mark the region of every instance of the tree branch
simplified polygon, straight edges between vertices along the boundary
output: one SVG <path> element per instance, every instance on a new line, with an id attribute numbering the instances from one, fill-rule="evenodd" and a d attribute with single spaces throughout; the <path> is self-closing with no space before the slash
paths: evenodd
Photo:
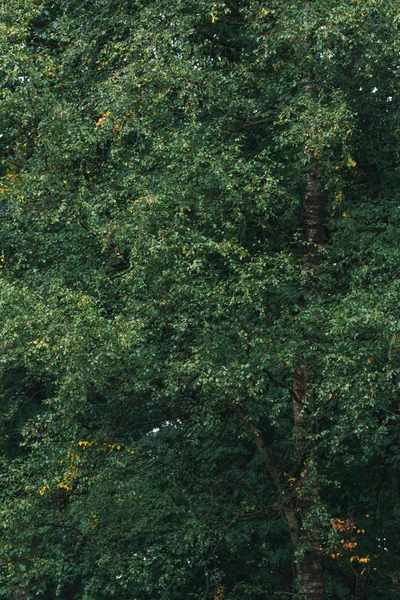
<path id="1" fill-rule="evenodd" d="M 296 550 L 299 531 L 299 525 L 294 506 L 281 481 L 279 472 L 271 453 L 267 447 L 262 436 L 250 419 L 245 416 L 241 408 L 237 405 L 236 410 L 237 414 L 249 430 L 259 453 L 274 483 L 282 503 L 282 507 L 286 520 L 294 549 Z"/>

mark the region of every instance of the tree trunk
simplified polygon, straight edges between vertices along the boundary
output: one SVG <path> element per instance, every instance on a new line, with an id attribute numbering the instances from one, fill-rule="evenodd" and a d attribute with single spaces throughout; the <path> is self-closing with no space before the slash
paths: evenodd
<path id="1" fill-rule="evenodd" d="M 324 596 L 322 556 L 320 549 L 321 544 L 318 532 L 318 524 L 309 531 L 305 532 L 300 525 L 310 510 L 319 504 L 320 490 L 316 456 L 312 450 L 306 455 L 305 444 L 309 442 L 310 420 L 303 410 L 303 402 L 306 392 L 306 366 L 302 365 L 296 372 L 292 389 L 294 421 L 294 441 L 296 452 L 301 465 L 298 486 L 300 490 L 296 505 L 294 498 L 281 479 L 280 471 L 269 449 L 265 443 L 262 435 L 251 420 L 247 418 L 240 407 L 236 407 L 236 412 L 250 432 L 256 447 L 275 485 L 291 539 L 294 554 L 296 561 L 296 569 L 298 588 L 300 594 L 304 600 L 323 600 Z"/>
<path id="2" fill-rule="evenodd" d="M 299 590 L 302 597 L 306 600 L 321 600 L 324 596 L 323 572 L 320 553 L 317 548 L 308 551 L 301 560 L 298 566 L 298 576 Z"/>
<path id="3" fill-rule="evenodd" d="M 302 365 L 296 371 L 293 384 L 294 442 L 296 453 L 300 458 L 301 462 L 298 486 L 299 490 L 298 503 L 298 510 L 302 525 L 312 509 L 320 504 L 320 487 L 318 467 L 318 461 L 315 449 L 311 448 L 307 453 L 306 446 L 313 439 L 312 423 L 309 415 L 305 413 L 304 404 L 306 393 L 306 376 L 307 372 L 306 365 Z M 324 594 L 321 542 L 318 531 L 320 525 L 314 520 L 307 519 L 308 531 L 304 531 L 304 527 L 300 526 L 297 553 L 297 575 L 299 592 L 304 599 L 311 600 L 323 600 Z"/>
<path id="4" fill-rule="evenodd" d="M 314 447 L 306 453 L 306 444 L 313 444 L 313 427 L 312 416 L 306 412 L 305 402 L 307 390 L 307 366 L 304 362 L 297 368 L 294 379 L 292 391 L 293 401 L 293 431 L 295 451 L 300 461 L 299 492 L 298 505 L 300 520 L 299 538 L 297 552 L 297 574 L 299 591 L 304 600 L 323 600 L 324 592 L 321 542 L 318 532 L 318 523 L 308 518 L 313 508 L 320 504 L 320 490 L 318 458 Z M 324 242 L 324 230 L 325 200 L 320 188 L 318 177 L 318 162 L 315 157 L 310 157 L 310 166 L 306 176 L 306 187 L 304 203 L 304 226 L 307 243 L 307 256 L 310 264 L 319 264 L 318 247 Z M 308 531 L 304 531 L 303 522 L 307 520 Z"/>

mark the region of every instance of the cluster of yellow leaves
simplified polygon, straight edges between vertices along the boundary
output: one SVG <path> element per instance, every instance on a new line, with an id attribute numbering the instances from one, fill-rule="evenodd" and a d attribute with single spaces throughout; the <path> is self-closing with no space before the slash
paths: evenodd
<path id="1" fill-rule="evenodd" d="M 352 550 L 357 547 L 358 543 L 353 540 L 354 541 L 349 541 L 341 540 L 342 545 L 345 550 Z"/>
<path id="2" fill-rule="evenodd" d="M 341 204 L 342 204 L 343 200 L 343 193 L 341 190 L 336 194 L 335 199 L 335 205 L 337 206 Z"/>
<path id="3" fill-rule="evenodd" d="M 106 121 L 107 117 L 112 113 L 110 111 L 106 111 L 102 116 L 102 118 L 101 116 L 97 122 L 96 126 L 96 130 L 97 129 L 103 125 Z"/>
<path id="4" fill-rule="evenodd" d="M 217 5 L 215 2 L 212 7 L 211 16 L 211 21 L 214 25 L 214 23 L 219 20 L 218 19 L 217 15 L 215 13 L 216 7 L 217 9 Z"/>
<path id="5" fill-rule="evenodd" d="M 350 561 L 351 563 L 355 561 L 356 561 L 360 563 L 366 563 L 370 562 L 370 560 L 369 556 L 365 557 L 353 556 L 350 559 Z"/>
<path id="6" fill-rule="evenodd" d="M 40 488 L 39 493 L 40 495 L 44 495 L 45 492 L 50 489 L 50 486 L 47 484 L 44 485 Z"/>
<path id="7" fill-rule="evenodd" d="M 350 157 L 349 157 L 347 161 L 347 166 L 353 168 L 355 168 L 357 164 L 355 160 Z"/>
<path id="8" fill-rule="evenodd" d="M 74 480 L 78 472 L 78 467 L 80 466 L 81 460 L 80 456 L 74 452 L 70 452 L 68 456 L 68 470 L 64 473 L 62 477 L 58 478 L 55 487 L 62 489 L 66 491 L 72 491 L 73 487 Z M 39 494 L 42 496 L 49 490 L 51 489 L 49 484 L 44 484 L 39 490 Z M 65 461 L 61 460 L 59 465 L 63 465 Z"/>
<path id="9" fill-rule="evenodd" d="M 103 451 L 109 450 L 111 451 L 118 450 L 116 451 L 125 450 L 131 454 L 135 454 L 135 450 L 122 444 L 104 444 L 100 445 L 96 442 L 91 442 L 84 440 L 77 442 L 78 446 L 84 449 L 90 448 L 92 446 L 98 447 Z"/>
<path id="10" fill-rule="evenodd" d="M 103 126 L 106 122 L 108 117 L 111 115 L 111 111 L 107 110 L 98 120 L 96 124 L 96 130 Z M 119 132 L 121 129 L 121 125 L 120 123 L 116 123 L 113 130 Z M 122 119 L 126 120 L 128 116 L 122 116 Z M 130 110 L 129 113 L 132 113 L 132 110 Z M 90 173 L 90 171 L 87 172 Z"/>
<path id="11" fill-rule="evenodd" d="M 68 469 L 62 477 L 58 478 L 55 486 L 60 489 L 63 489 L 68 492 L 72 491 L 74 480 L 78 472 L 78 468 L 86 461 L 80 455 L 75 452 L 70 452 L 68 456 Z M 91 442 L 86 440 L 82 440 L 76 443 L 78 447 L 84 450 L 88 449 L 93 446 L 94 446 L 102 451 L 118 451 L 125 450 L 131 454 L 135 454 L 135 450 L 122 444 L 99 444 L 96 442 Z M 45 484 L 39 489 L 39 493 L 41 496 L 45 494 L 47 490 L 50 490 L 50 484 Z M 63 465 L 65 461 L 61 460 L 59 465 Z"/>
<path id="12" fill-rule="evenodd" d="M 70 452 L 68 457 L 69 463 L 71 468 L 63 475 L 63 477 L 58 479 L 57 482 L 56 487 L 63 489 L 67 491 L 72 491 L 73 487 L 73 483 L 78 471 L 78 467 L 80 464 L 80 456 L 74 452 Z M 61 461 L 61 465 L 62 463 L 65 461 Z"/>
<path id="13" fill-rule="evenodd" d="M 365 529 L 357 529 L 353 519 L 346 519 L 332 518 L 330 521 L 332 528 L 336 531 L 343 533 L 348 533 L 352 532 L 356 529 L 357 535 L 358 534 L 365 534 Z M 351 540 L 341 539 L 340 542 L 342 546 L 342 552 L 336 545 L 334 548 L 334 552 L 330 555 L 333 560 L 341 556 L 343 550 L 351 552 L 358 546 L 358 544 L 353 537 Z M 350 563 L 356 562 L 361 563 L 369 563 L 370 559 L 369 556 L 363 557 L 357 555 L 353 555 L 349 559 Z M 365 568 L 361 573 L 362 575 L 365 571 Z"/>
<path id="14" fill-rule="evenodd" d="M 61 489 L 63 489 L 67 491 L 72 491 L 73 488 L 71 479 L 75 473 L 72 471 L 66 474 L 62 480 L 58 479 L 56 486 Z"/>
<path id="15" fill-rule="evenodd" d="M 353 531 L 356 527 L 354 522 L 352 519 L 348 519 L 344 520 L 337 518 L 336 519 L 332 518 L 330 521 L 332 528 L 337 531 L 344 532 L 348 532 Z"/>
<path id="16" fill-rule="evenodd" d="M 90 447 L 92 444 L 92 442 L 84 441 L 80 441 L 76 444 L 84 448 Z"/>

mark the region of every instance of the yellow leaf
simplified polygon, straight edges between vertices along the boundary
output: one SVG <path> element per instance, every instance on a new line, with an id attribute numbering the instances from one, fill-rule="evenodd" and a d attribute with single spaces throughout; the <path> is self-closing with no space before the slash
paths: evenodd
<path id="1" fill-rule="evenodd" d="M 48 489 L 50 489 L 49 485 L 45 484 L 47 485 L 41 486 L 43 487 L 39 490 L 39 494 L 41 495 L 45 495 L 44 494 Z"/>

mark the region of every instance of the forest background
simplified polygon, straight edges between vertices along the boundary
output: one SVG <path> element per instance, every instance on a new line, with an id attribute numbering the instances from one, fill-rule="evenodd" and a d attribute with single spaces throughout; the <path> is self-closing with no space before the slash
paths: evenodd
<path id="1" fill-rule="evenodd" d="M 323 600 L 393 600 L 400 595 L 400 495 L 399 396 L 400 335 L 399 0 L 217 0 L 7 0 L 0 7 L 0 383 L 0 597 L 9 600 L 192 600 Z"/>

